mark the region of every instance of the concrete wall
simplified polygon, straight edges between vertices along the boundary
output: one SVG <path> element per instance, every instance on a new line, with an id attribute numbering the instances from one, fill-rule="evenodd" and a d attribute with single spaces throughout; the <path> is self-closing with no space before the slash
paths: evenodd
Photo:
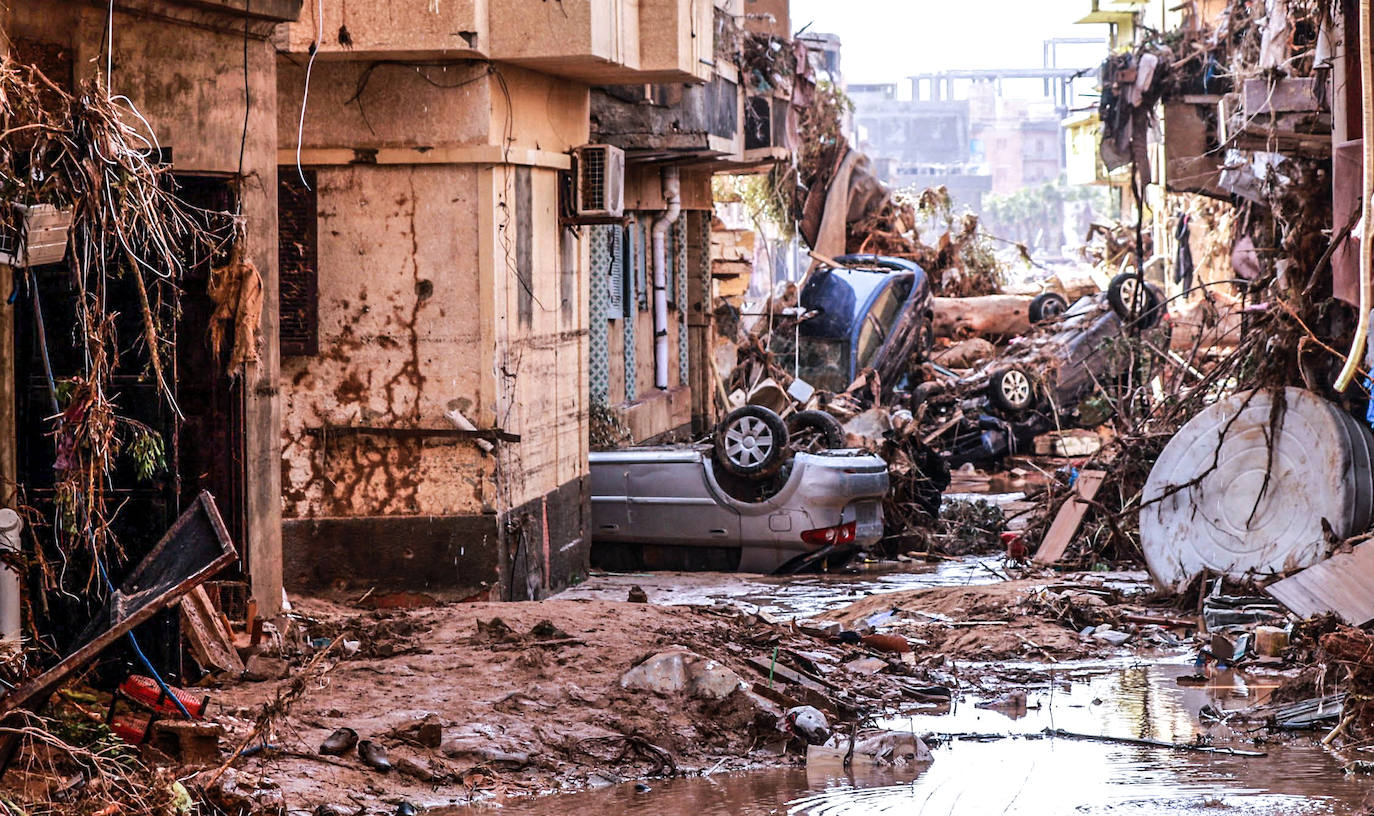
<path id="1" fill-rule="evenodd" d="M 277 270 L 276 218 L 277 114 L 275 51 L 267 40 L 276 24 L 271 19 L 251 18 L 247 28 L 237 14 L 163 0 L 121 0 L 112 22 L 112 92 L 127 96 L 150 125 L 160 146 L 171 149 L 174 172 L 198 174 L 237 174 L 242 166 L 244 181 L 239 192 L 246 221 L 245 252 L 263 277 L 262 362 L 246 371 L 243 385 L 246 541 L 236 542 L 245 551 L 260 612 L 271 615 L 281 601 L 281 557 L 278 449 Z M 50 1 L 9 5 L 0 18 L 7 36 L 70 46 L 78 82 L 104 70 L 105 10 L 86 3 Z M 256 6 L 258 13 L 295 14 L 300 2 L 266 0 Z M 146 133 L 146 126 L 131 114 L 128 124 Z"/>
<path id="2" fill-rule="evenodd" d="M 316 62 L 302 142 L 302 160 L 318 172 L 320 354 L 286 361 L 287 402 L 282 454 L 288 584 L 309 588 L 374 585 L 506 598 L 538 597 L 586 572 L 588 259 L 581 238 L 558 224 L 558 177 L 570 165 L 566 151 L 588 140 L 588 86 L 508 65 L 458 63 L 420 77 L 414 69 L 336 61 Z M 455 408 L 480 428 L 497 428 L 520 437 L 485 455 L 472 440 L 406 435 L 411 430 L 453 428 L 444 413 Z M 298 104 L 302 70 L 282 66 L 282 96 Z M 295 143 L 298 107 L 284 104 L 278 126 L 282 140 Z M 371 426 L 367 433 L 329 439 L 321 429 L 327 426 Z M 289 147 L 280 159 L 295 162 Z"/>

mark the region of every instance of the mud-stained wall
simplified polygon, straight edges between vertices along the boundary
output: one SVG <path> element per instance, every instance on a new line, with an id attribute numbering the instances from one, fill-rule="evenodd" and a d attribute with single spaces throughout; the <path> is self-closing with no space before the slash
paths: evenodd
<path id="1" fill-rule="evenodd" d="M 479 415 L 482 372 L 475 363 L 482 336 L 477 235 L 477 170 L 470 166 L 353 166 L 319 169 L 319 356 L 287 358 L 282 365 L 285 388 L 282 463 L 283 509 L 287 517 L 476 514 L 495 507 L 491 479 L 494 463 L 470 441 L 366 435 L 330 438 L 322 429 L 329 425 L 393 428 L 453 428 L 444 412 L 457 408 L 469 417 Z"/>
<path id="2" fill-rule="evenodd" d="M 557 172 L 540 168 L 499 166 L 488 171 L 495 207 L 493 242 L 495 339 L 495 421 L 499 427 L 521 436 L 521 443 L 504 446 L 501 484 L 507 509 L 519 506 L 587 475 L 587 407 L 588 391 L 587 346 L 588 286 L 585 242 L 578 232 L 559 226 L 557 216 Z"/>

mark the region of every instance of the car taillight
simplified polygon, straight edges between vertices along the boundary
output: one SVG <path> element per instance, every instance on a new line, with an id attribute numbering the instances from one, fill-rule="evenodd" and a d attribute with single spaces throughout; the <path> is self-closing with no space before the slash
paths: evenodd
<path id="1" fill-rule="evenodd" d="M 847 523 L 831 527 L 813 529 L 801 532 L 801 540 L 807 544 L 820 546 L 849 544 L 855 542 L 856 532 L 856 522 L 852 521 Z"/>

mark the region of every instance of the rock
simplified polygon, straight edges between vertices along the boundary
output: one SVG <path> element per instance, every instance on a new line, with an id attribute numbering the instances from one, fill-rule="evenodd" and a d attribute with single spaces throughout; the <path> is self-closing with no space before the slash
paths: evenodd
<path id="1" fill-rule="evenodd" d="M 422 717 L 414 719 L 393 729 L 390 733 L 393 737 L 414 743 L 427 748 L 437 748 L 443 743 L 443 730 L 442 723 L 437 714 L 429 713 Z"/>
<path id="2" fill-rule="evenodd" d="M 448 740 L 439 748 L 444 755 L 451 758 L 473 758 L 485 763 L 506 765 L 513 767 L 524 767 L 530 763 L 530 754 L 523 752 L 507 751 L 493 745 L 484 738 L 473 735 L 465 735 Z"/>
<path id="3" fill-rule="evenodd" d="M 881 671 L 887 667 L 887 662 L 881 659 L 873 657 L 862 657 L 845 664 L 845 668 L 854 673 L 864 675 L 871 675 Z"/>
<path id="4" fill-rule="evenodd" d="M 440 776 L 424 763 L 410 756 L 399 756 L 393 762 L 397 771 L 403 775 L 411 777 L 424 782 L 434 783 L 439 781 Z"/>
<path id="5" fill-rule="evenodd" d="M 285 659 L 257 654 L 249 657 L 245 665 L 243 679 L 250 681 L 262 681 L 279 680 L 288 676 L 290 669 L 289 665 Z"/>
<path id="6" fill-rule="evenodd" d="M 620 680 L 621 688 L 651 692 L 663 695 L 682 693 L 698 698 L 720 700 L 747 686 L 739 675 L 724 665 L 685 649 L 674 649 L 654 655 L 626 672 Z"/>

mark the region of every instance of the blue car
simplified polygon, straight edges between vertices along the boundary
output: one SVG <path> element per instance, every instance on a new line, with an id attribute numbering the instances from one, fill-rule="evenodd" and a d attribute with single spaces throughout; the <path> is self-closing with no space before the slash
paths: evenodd
<path id="1" fill-rule="evenodd" d="M 819 269 L 812 273 L 802 291 L 798 302 L 805 314 L 794 337 L 796 349 L 778 349 L 781 363 L 794 354 L 798 376 L 820 390 L 844 392 L 865 367 L 877 370 L 884 391 L 890 393 L 911 361 L 925 358 L 933 343 L 933 299 L 930 283 L 922 267 L 908 260 L 874 255 L 845 255 L 834 259 L 841 267 Z"/>

